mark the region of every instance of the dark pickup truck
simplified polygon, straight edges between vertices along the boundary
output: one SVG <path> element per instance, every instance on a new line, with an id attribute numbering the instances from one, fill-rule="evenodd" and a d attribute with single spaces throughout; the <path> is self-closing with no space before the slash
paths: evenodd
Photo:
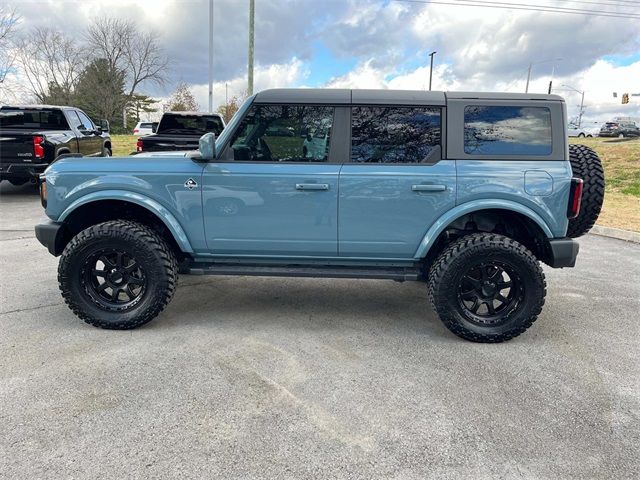
<path id="1" fill-rule="evenodd" d="M 0 180 L 7 180 L 16 186 L 31 181 L 35 181 L 40 173 L 60 155 L 78 153 L 84 156 L 111 156 L 111 141 L 108 131 L 108 122 L 102 121 L 100 126 L 96 126 L 84 112 L 76 108 L 63 106 L 32 105 L 28 106 L 1 106 L 0 111 Z"/>
<path id="2" fill-rule="evenodd" d="M 151 151 L 171 151 L 194 150 L 198 149 L 199 139 L 203 134 L 211 132 L 217 136 L 221 133 L 225 126 L 223 118 L 219 114 L 198 112 L 165 112 L 153 134 L 145 136 L 138 139 L 136 147 L 136 152 Z"/>

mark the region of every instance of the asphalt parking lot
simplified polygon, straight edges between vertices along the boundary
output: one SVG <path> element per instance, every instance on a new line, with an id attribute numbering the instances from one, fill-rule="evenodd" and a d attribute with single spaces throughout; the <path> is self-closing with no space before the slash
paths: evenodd
<path id="1" fill-rule="evenodd" d="M 259 278 L 183 277 L 175 298 L 163 315 L 141 329 L 126 332 L 98 330 L 76 319 L 60 298 L 56 278 L 57 261 L 34 239 L 33 226 L 43 213 L 34 187 L 15 188 L 2 181 L 0 195 L 0 478 L 417 478 L 639 478 L 640 469 L 640 245 L 594 236 L 583 237 L 577 269 L 547 270 L 548 294 L 544 312 L 529 332 L 506 344 L 490 345 L 467 343 L 450 334 L 431 311 L 423 284 L 384 281 Z"/>

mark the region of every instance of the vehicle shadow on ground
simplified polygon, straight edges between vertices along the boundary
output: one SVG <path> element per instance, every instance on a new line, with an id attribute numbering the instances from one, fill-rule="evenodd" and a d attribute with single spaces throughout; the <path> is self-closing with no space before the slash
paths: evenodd
<path id="1" fill-rule="evenodd" d="M 615 138 L 608 140 L 603 140 L 602 144 L 603 143 L 621 143 L 640 140 L 640 138 L 626 137 L 624 138 Z"/>
<path id="2" fill-rule="evenodd" d="M 241 326 L 252 329 L 284 330 L 341 331 L 347 329 L 353 333 L 359 330 L 369 332 L 375 330 L 399 333 L 423 334 L 428 336 L 454 338 L 445 328 L 429 304 L 426 285 L 418 282 L 395 283 L 391 281 L 245 277 L 183 277 L 172 302 L 164 313 L 145 328 L 162 329 L 198 325 L 221 328 Z"/>
<path id="3" fill-rule="evenodd" d="M 5 180 L 0 182 L 0 196 L 6 197 L 13 196 L 38 196 L 39 192 L 37 184 L 33 183 L 28 183 L 18 186 L 14 186 L 9 182 Z"/>

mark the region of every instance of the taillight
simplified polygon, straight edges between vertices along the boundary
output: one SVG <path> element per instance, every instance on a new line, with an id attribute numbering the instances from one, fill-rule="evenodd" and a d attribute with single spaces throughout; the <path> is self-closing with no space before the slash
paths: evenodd
<path id="1" fill-rule="evenodd" d="M 40 136 L 34 136 L 33 139 L 34 157 L 37 159 L 44 159 L 44 148 L 42 144 L 44 143 L 44 137 Z"/>
<path id="2" fill-rule="evenodd" d="M 567 217 L 570 219 L 574 219 L 579 215 L 581 204 L 581 198 L 582 196 L 584 183 L 582 179 L 576 178 L 572 178 L 570 191 L 569 202 L 567 213 Z"/>
<path id="3" fill-rule="evenodd" d="M 138 129 L 134 129 L 133 132 L 135 134 L 136 134 L 140 131 Z"/>
<path id="4" fill-rule="evenodd" d="M 138 152 L 142 152 L 143 150 L 143 143 L 142 139 L 138 139 L 137 142 L 136 147 L 136 151 Z"/>
<path id="5" fill-rule="evenodd" d="M 46 179 L 44 175 L 40 175 L 38 181 L 39 179 L 39 187 L 41 203 L 44 208 L 46 208 L 47 204 L 47 188 Z"/>

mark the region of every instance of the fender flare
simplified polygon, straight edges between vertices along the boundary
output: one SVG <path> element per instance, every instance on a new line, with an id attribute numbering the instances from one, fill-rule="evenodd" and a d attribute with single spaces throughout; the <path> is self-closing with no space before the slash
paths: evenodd
<path id="1" fill-rule="evenodd" d="M 531 209 L 513 201 L 505 200 L 478 200 L 459 205 L 447 212 L 436 220 L 430 227 L 420 243 L 413 259 L 420 259 L 424 257 L 432 246 L 435 241 L 450 223 L 467 214 L 477 211 L 492 209 L 510 210 L 525 216 L 537 224 L 548 238 L 553 238 L 553 233 L 543 218 Z"/>
<path id="2" fill-rule="evenodd" d="M 91 193 L 90 193 L 75 200 L 62 212 L 57 221 L 62 222 L 77 208 L 88 203 L 105 200 L 118 200 L 133 203 L 146 209 L 152 213 L 161 220 L 171 233 L 181 250 L 186 253 L 193 253 L 193 249 L 185 232 L 176 218 L 168 209 L 155 200 L 145 196 L 132 192 L 117 190 L 105 190 Z"/>

